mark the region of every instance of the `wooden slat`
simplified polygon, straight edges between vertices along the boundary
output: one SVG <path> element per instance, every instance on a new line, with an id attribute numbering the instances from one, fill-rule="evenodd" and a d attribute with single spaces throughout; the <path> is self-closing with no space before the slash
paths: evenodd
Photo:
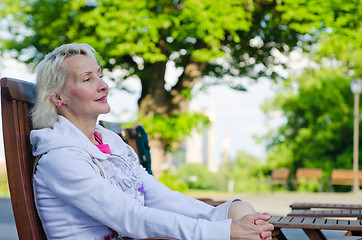
<path id="1" fill-rule="evenodd" d="M 132 147 L 138 156 L 141 162 L 141 156 L 140 158 L 139 153 L 137 145 L 136 138 L 137 132 L 135 128 L 125 128 L 127 129 L 122 129 L 121 137 L 125 140 L 126 143 Z"/>
<path id="2" fill-rule="evenodd" d="M 303 178 L 307 178 L 320 179 L 322 174 L 322 170 L 318 168 L 298 168 L 296 174 L 296 178 L 298 179 Z"/>
<path id="3" fill-rule="evenodd" d="M 303 229 L 306 234 L 309 238 L 309 239 L 318 240 L 327 240 L 326 238 L 321 231 L 317 231 L 312 229 Z"/>
<path id="4" fill-rule="evenodd" d="M 14 100 L 24 102 L 30 104 L 34 104 L 35 102 L 36 90 L 36 85 L 33 83 L 20 80 L 11 78 L 1 78 L 1 87 L 7 88 L 6 89 L 6 90 L 1 92 L 7 100 Z"/>
<path id="5" fill-rule="evenodd" d="M 303 223 L 306 224 L 314 224 L 315 220 L 314 218 L 303 218 Z"/>
<path id="6" fill-rule="evenodd" d="M 306 217 L 298 217 L 288 216 L 284 217 L 280 216 L 272 216 L 269 222 L 273 224 L 276 228 L 293 228 L 310 229 L 321 230 L 319 229 L 339 230 L 362 231 L 362 225 L 361 220 L 344 220 L 330 219 Z"/>
<path id="7" fill-rule="evenodd" d="M 280 228 L 274 228 L 273 232 L 272 233 L 272 240 L 287 240 L 286 236 L 284 234 L 281 230 Z"/>
<path id="8" fill-rule="evenodd" d="M 362 211 L 362 204 L 339 204 L 321 203 L 294 203 L 289 206 L 293 209 L 308 209 L 317 208 L 324 209 L 322 208 L 340 209 L 361 209 Z"/>
<path id="9" fill-rule="evenodd" d="M 349 209 L 341 210 L 318 210 L 300 209 L 295 209 L 287 215 L 290 216 L 297 216 L 316 217 L 334 217 L 339 218 L 343 217 L 352 218 L 362 218 L 362 210 L 353 210 Z"/>

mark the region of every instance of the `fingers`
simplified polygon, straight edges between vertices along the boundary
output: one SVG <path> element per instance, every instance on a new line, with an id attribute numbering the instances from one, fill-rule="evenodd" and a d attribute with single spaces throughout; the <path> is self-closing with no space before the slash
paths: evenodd
<path id="1" fill-rule="evenodd" d="M 260 233 L 259 235 L 260 239 L 267 240 L 273 239 L 272 238 L 272 231 L 274 230 L 274 226 L 272 224 L 268 223 L 268 220 L 272 217 L 267 213 L 259 214 L 261 213 L 257 214 L 253 217 L 261 217 L 259 218 L 254 220 L 254 224 L 258 226 L 259 226 L 258 229 Z"/>
<path id="2" fill-rule="evenodd" d="M 264 212 L 263 214 L 262 212 L 262 217 L 263 215 L 262 219 L 267 221 L 268 220 L 271 218 L 270 214 L 266 212 Z"/>
<path id="3" fill-rule="evenodd" d="M 260 236 L 261 239 L 267 239 L 271 237 L 272 235 L 272 231 L 274 230 L 274 226 L 271 224 L 267 224 L 262 226 L 263 228 L 260 228 L 261 226 L 259 226 L 258 232 L 260 232 L 259 236 Z"/>
<path id="4" fill-rule="evenodd" d="M 268 221 L 267 220 L 257 219 L 255 221 L 254 219 L 254 224 L 257 225 L 263 225 L 268 224 Z"/>
<path id="5" fill-rule="evenodd" d="M 258 213 L 254 214 L 253 213 L 254 224 L 257 225 L 262 225 L 267 223 L 267 221 L 272 217 L 267 213 L 262 213 L 264 214 Z"/>
<path id="6" fill-rule="evenodd" d="M 267 240 L 272 239 L 272 232 L 263 232 L 259 234 L 260 239 Z"/>
<path id="7" fill-rule="evenodd" d="M 234 239 L 242 238 L 247 239 L 254 239 L 271 240 L 272 232 L 274 228 L 273 224 L 268 223 L 269 218 L 270 220 L 270 215 L 267 213 L 261 214 L 263 213 L 256 213 L 247 215 L 240 219 L 232 221 L 231 228 L 230 236 Z"/>

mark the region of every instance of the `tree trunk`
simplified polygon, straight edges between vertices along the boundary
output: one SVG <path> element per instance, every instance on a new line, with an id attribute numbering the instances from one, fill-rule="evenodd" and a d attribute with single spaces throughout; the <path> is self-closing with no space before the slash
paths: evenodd
<path id="1" fill-rule="evenodd" d="M 177 83 L 169 92 L 164 87 L 165 82 L 164 78 L 166 69 L 166 62 L 158 62 L 145 66 L 148 70 L 141 76 L 142 92 L 139 102 L 139 113 L 144 116 L 151 117 L 157 115 L 168 117 L 174 114 L 183 113 L 188 110 L 188 107 L 191 99 L 182 92 L 185 90 L 191 90 L 192 88 L 200 78 L 202 71 L 206 66 L 207 63 L 200 63 L 191 61 L 185 68 Z M 166 154 L 167 143 L 161 137 L 156 135 L 149 139 L 151 150 L 152 166 L 152 170 L 155 176 L 158 177 L 162 175 L 163 165 L 167 163 Z"/>
<path id="2" fill-rule="evenodd" d="M 150 139 L 149 143 L 150 147 L 151 159 L 152 159 L 151 163 L 151 167 L 154 177 L 158 177 L 162 176 L 163 171 L 165 167 L 163 166 L 167 163 L 166 152 L 165 147 L 163 141 L 160 139 Z"/>

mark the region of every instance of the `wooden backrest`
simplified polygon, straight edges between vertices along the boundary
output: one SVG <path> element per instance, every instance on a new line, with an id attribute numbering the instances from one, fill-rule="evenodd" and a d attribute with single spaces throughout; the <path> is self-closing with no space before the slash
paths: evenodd
<path id="1" fill-rule="evenodd" d="M 296 178 L 298 179 L 303 178 L 307 178 L 320 179 L 322 176 L 322 170 L 318 168 L 298 168 L 296 174 Z"/>
<path id="2" fill-rule="evenodd" d="M 12 205 L 19 239 L 33 239 L 35 240 L 46 239 L 42 226 L 35 207 L 33 195 L 32 180 L 33 157 L 31 151 L 31 145 L 29 139 L 29 134 L 32 127 L 30 119 L 29 112 L 35 100 L 35 84 L 15 79 L 7 78 L 1 78 L 1 98 L 2 120 L 5 155 L 9 186 Z"/>
<path id="3" fill-rule="evenodd" d="M 287 168 L 277 168 L 272 170 L 271 179 L 271 184 L 274 185 L 284 185 L 286 186 L 288 181 L 290 170 Z"/>
<path id="4" fill-rule="evenodd" d="M 274 179 L 288 179 L 290 170 L 287 168 L 277 168 L 279 169 L 274 169 L 272 172 L 271 178 L 272 177 Z"/>
<path id="5" fill-rule="evenodd" d="M 333 169 L 331 175 L 331 184 L 334 185 L 353 185 L 354 179 L 354 171 L 349 169 Z M 359 184 L 362 184 L 362 171 L 358 171 L 358 174 Z"/>

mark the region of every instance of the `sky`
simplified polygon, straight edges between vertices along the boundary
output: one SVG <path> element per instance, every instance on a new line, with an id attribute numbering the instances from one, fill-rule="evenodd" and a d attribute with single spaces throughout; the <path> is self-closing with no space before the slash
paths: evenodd
<path id="1" fill-rule="evenodd" d="M 260 108 L 265 100 L 274 96 L 274 93 L 271 81 L 266 79 L 262 79 L 255 83 L 247 84 L 248 91 L 244 92 L 233 90 L 225 86 L 217 86 L 209 87 L 206 92 L 201 92 L 194 96 L 191 104 L 192 108 L 213 109 L 215 114 L 214 118 L 216 137 L 214 153 L 216 162 L 220 162 L 223 148 L 223 140 L 226 135 L 229 137 L 229 153 L 231 157 L 235 157 L 237 152 L 241 150 L 265 160 L 265 146 L 256 143 L 253 136 L 266 134 L 268 126 L 277 127 L 282 121 L 282 117 L 276 113 L 273 119 L 267 121 Z M 123 122 L 135 115 L 137 108 L 137 102 L 140 92 L 140 84 L 138 80 L 133 79 L 126 83 L 130 88 L 134 90 L 135 94 L 132 94 L 112 88 L 112 83 L 110 83 L 110 93 L 109 102 L 112 110 L 110 114 L 106 115 L 101 115 L 99 119 Z M 27 68 L 24 64 L 19 63 L 12 59 L 8 59 L 1 61 L 0 68 L 0 76 L 12 77 L 30 81 L 35 81 L 35 77 Z M 4 155 L 2 131 L 2 126 L 0 132 L 0 161 L 4 161 Z M 171 65 L 169 74 L 172 82 L 172 75 L 177 75 L 177 69 L 173 69 Z"/>
<path id="2" fill-rule="evenodd" d="M 216 162 L 220 162 L 224 145 L 223 141 L 225 136 L 228 136 L 228 151 L 231 158 L 235 157 L 237 152 L 241 150 L 260 158 L 264 160 L 266 156 L 265 150 L 265 146 L 256 142 L 254 138 L 255 135 L 261 136 L 267 133 L 269 127 L 275 128 L 281 124 L 283 119 L 281 115 L 276 112 L 272 119 L 267 120 L 261 109 L 261 106 L 265 100 L 274 96 L 274 92 L 272 90 L 271 81 L 266 79 L 261 79 L 256 83 L 251 84 L 246 92 L 242 92 L 231 89 L 226 86 L 217 86 L 209 88 L 207 93 L 201 94 L 194 97 L 192 104 L 203 105 L 207 108 L 213 107 L 215 114 L 215 127 L 216 131 L 215 154 L 215 158 Z"/>

